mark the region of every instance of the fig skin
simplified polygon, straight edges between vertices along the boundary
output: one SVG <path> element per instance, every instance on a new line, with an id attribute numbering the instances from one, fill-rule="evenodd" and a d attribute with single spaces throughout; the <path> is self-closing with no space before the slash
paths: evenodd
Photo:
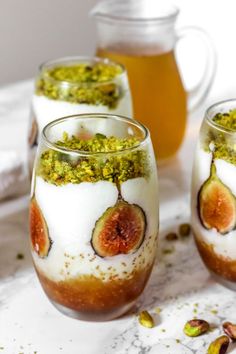
<path id="1" fill-rule="evenodd" d="M 199 217 L 203 226 L 207 229 L 215 228 L 217 231 L 223 235 L 235 229 L 236 225 L 236 201 L 235 197 L 229 188 L 217 177 L 216 172 L 216 168 L 213 162 L 212 164 L 210 177 L 205 181 L 200 190 L 198 194 L 198 209 Z"/>
<path id="2" fill-rule="evenodd" d="M 35 198 L 32 198 L 32 199 L 30 203 L 30 227 L 31 243 L 33 250 L 37 253 L 40 258 L 44 258 L 48 256 L 50 250 L 52 245 L 52 242 L 49 236 L 47 225 L 42 213 L 42 212 L 39 207 Z"/>
<path id="3" fill-rule="evenodd" d="M 142 208 L 135 204 L 130 204 L 124 201 L 118 201 L 114 206 L 107 209 L 104 213 L 97 221 L 94 228 L 91 241 L 91 244 L 96 254 L 102 257 L 109 257 L 121 254 L 127 254 L 136 252 L 140 247 L 144 240 L 146 229 L 146 217 Z"/>
<path id="4" fill-rule="evenodd" d="M 32 148 L 33 146 L 37 146 L 37 140 L 38 130 L 38 126 L 37 122 L 35 118 L 33 118 L 31 127 L 28 138 L 28 142 L 30 147 Z"/>

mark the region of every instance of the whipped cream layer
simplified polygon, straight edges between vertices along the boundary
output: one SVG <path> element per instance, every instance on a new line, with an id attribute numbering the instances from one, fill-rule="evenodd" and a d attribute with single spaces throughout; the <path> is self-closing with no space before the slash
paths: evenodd
<path id="1" fill-rule="evenodd" d="M 212 153 L 204 151 L 198 143 L 194 164 L 192 180 L 192 198 L 191 202 L 192 206 L 192 225 L 195 235 L 199 241 L 203 241 L 213 247 L 215 253 L 224 257 L 236 260 L 236 229 L 223 235 L 218 233 L 216 229 L 207 230 L 201 223 L 198 212 L 197 207 L 198 194 L 200 189 L 204 183 L 209 178 L 212 158 Z M 214 163 L 216 167 L 216 173 L 218 177 L 230 190 L 236 197 L 236 166 L 221 159 L 215 159 Z"/>
<path id="2" fill-rule="evenodd" d="M 122 115 L 130 117 L 132 116 L 131 98 L 129 93 L 127 90 L 124 95 L 117 104 L 116 108 L 112 109 L 104 105 L 96 105 L 81 103 L 77 104 L 64 101 L 54 100 L 48 98 L 44 96 L 33 95 L 32 104 L 32 110 L 38 124 L 39 128 L 39 132 L 41 132 L 45 125 L 58 118 L 71 115 L 86 113 L 108 113 Z"/>
<path id="3" fill-rule="evenodd" d="M 33 250 L 33 257 L 36 268 L 52 280 L 59 281 L 83 275 L 92 275 L 105 281 L 111 279 L 120 279 L 129 278 L 134 271 L 138 271 L 152 264 L 156 251 L 156 245 L 158 226 L 158 193 L 156 183 L 156 177 L 154 173 L 149 179 L 139 178 L 131 179 L 125 182 L 121 186 L 121 193 L 124 200 L 130 203 L 138 204 L 143 210 L 146 216 L 147 223 L 147 227 L 144 241 L 139 249 L 133 254 L 122 254 L 111 257 L 102 258 L 96 255 L 91 245 L 91 239 L 93 230 L 96 222 L 108 208 L 116 204 L 118 197 L 118 191 L 116 185 L 110 182 L 104 181 L 100 181 L 95 183 L 83 182 L 79 184 L 70 184 L 58 186 L 45 182 L 42 178 L 37 176 L 35 180 L 35 197 L 44 217 L 48 227 L 49 235 L 53 243 L 50 251 L 47 257 L 42 259 Z"/>

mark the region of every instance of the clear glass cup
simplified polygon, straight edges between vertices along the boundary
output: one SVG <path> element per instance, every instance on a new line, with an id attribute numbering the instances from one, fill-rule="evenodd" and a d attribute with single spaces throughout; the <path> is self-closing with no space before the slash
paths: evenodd
<path id="1" fill-rule="evenodd" d="M 180 10 L 165 1 L 149 0 L 104 0 L 97 3 L 91 13 L 95 19 L 97 27 L 97 56 L 106 57 L 121 63 L 126 67 L 130 84 L 135 117 L 149 128 L 156 155 L 159 159 L 165 160 L 173 156 L 178 150 L 184 138 L 187 120 L 187 112 L 199 106 L 201 102 L 205 99 L 212 84 L 215 72 L 215 52 L 210 39 L 204 31 L 195 27 L 188 27 L 178 30 L 174 27 Z M 206 51 L 206 61 L 203 75 L 194 88 L 188 92 L 184 88 L 175 55 L 176 44 L 186 37 L 196 42 L 201 41 Z M 201 55 L 198 48 L 196 56 Z"/>
<path id="2" fill-rule="evenodd" d="M 30 174 L 32 171 L 39 135 L 44 126 L 55 119 L 69 115 L 85 113 L 108 113 L 124 115 L 130 117 L 132 116 L 132 104 L 126 70 L 123 66 L 107 59 L 103 59 L 94 57 L 66 57 L 50 61 L 41 65 L 35 81 L 35 90 L 32 98 L 30 119 L 28 133 L 28 155 Z"/>
<path id="3" fill-rule="evenodd" d="M 236 290 L 236 183 L 235 185 L 236 176 L 236 100 L 228 100 L 216 104 L 210 107 L 206 112 L 202 125 L 196 151 L 192 177 L 192 226 L 197 246 L 200 254 L 206 266 L 218 281 L 227 286 Z"/>
<path id="4" fill-rule="evenodd" d="M 33 176 L 30 209 L 30 238 L 34 265 L 43 289 L 52 303 L 62 312 L 70 316 L 85 320 L 108 320 L 119 316 L 128 311 L 143 291 L 152 270 L 157 248 L 158 220 L 158 187 L 156 163 L 148 130 L 138 122 L 121 116 L 105 114 L 83 114 L 59 119 L 50 123 L 44 128 L 37 152 Z"/>

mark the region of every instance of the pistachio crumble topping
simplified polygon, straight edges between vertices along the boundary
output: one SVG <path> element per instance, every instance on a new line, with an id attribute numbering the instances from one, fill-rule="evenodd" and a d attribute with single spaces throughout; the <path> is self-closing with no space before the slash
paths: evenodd
<path id="1" fill-rule="evenodd" d="M 118 138 L 113 136 L 107 137 L 102 134 L 96 134 L 94 137 L 87 140 L 82 140 L 75 136 L 70 137 L 64 132 L 62 140 L 56 142 L 57 145 L 67 149 L 75 151 L 92 152 L 96 153 L 103 152 L 104 154 L 94 156 L 92 155 L 85 156 L 85 155 L 76 156 L 50 149 L 46 150 L 41 154 L 36 173 L 42 177 L 47 182 L 57 185 L 63 185 L 69 183 L 77 184 L 83 182 L 96 182 L 102 180 L 120 184 L 131 178 L 144 177 L 148 177 L 149 173 L 149 165 L 147 152 L 142 149 L 136 149 L 133 151 L 122 151 L 139 145 L 139 140 L 133 137 L 127 138 Z M 108 152 L 120 152 L 120 154 L 105 154 Z"/>
<path id="2" fill-rule="evenodd" d="M 215 123 L 224 128 L 229 129 L 236 132 L 236 109 L 233 109 L 226 113 L 217 113 L 212 119 Z"/>
<path id="3" fill-rule="evenodd" d="M 132 137 L 128 138 L 118 138 L 113 136 L 107 137 L 104 134 L 98 133 L 92 138 L 84 140 L 72 135 L 70 138 L 65 131 L 63 134 L 63 140 L 57 142 L 56 144 L 62 147 L 69 149 L 78 151 L 91 152 L 111 152 L 118 151 L 131 148 L 139 145 L 140 141 L 136 138 Z"/>
<path id="4" fill-rule="evenodd" d="M 89 64 L 85 63 L 80 64 L 57 66 L 52 68 L 44 69 L 36 82 L 35 91 L 37 95 L 42 95 L 54 100 L 66 101 L 72 103 L 83 104 L 104 105 L 110 108 L 115 108 L 119 100 L 123 94 L 121 85 L 115 82 L 116 77 L 122 73 L 122 69 L 119 65 L 100 63 Z"/>
<path id="5" fill-rule="evenodd" d="M 212 152 L 214 159 L 222 159 L 232 164 L 236 165 L 236 134 L 235 136 L 210 128 L 207 134 L 204 144 L 204 149 L 208 152 Z M 236 108 L 226 113 L 217 113 L 212 119 L 213 122 L 222 127 L 232 132 L 236 132 Z"/>

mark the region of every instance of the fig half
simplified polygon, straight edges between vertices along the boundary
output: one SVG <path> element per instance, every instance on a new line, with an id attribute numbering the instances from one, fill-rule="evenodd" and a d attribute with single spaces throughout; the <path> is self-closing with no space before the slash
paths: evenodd
<path id="1" fill-rule="evenodd" d="M 52 242 L 49 236 L 47 225 L 42 213 L 42 212 L 39 207 L 35 198 L 32 198 L 30 205 L 30 227 L 31 243 L 34 250 L 39 256 L 39 257 L 43 258 L 47 257 L 51 248 Z"/>
<path id="2" fill-rule="evenodd" d="M 210 177 L 205 181 L 200 190 L 198 194 L 198 206 L 199 216 L 202 224 L 206 229 L 210 229 L 215 228 L 219 233 L 224 234 L 228 233 L 235 228 L 236 224 L 236 201 L 235 197 L 229 188 L 217 177 L 216 172 L 216 167 L 212 161 Z"/>
<path id="3" fill-rule="evenodd" d="M 94 228 L 91 241 L 92 246 L 97 255 L 104 257 L 109 257 L 121 254 L 126 254 L 133 253 L 139 249 L 144 239 L 146 228 L 146 218 L 143 209 L 135 204 L 130 204 L 124 201 L 118 201 L 115 206 L 108 208 L 102 216 L 97 221 Z"/>

